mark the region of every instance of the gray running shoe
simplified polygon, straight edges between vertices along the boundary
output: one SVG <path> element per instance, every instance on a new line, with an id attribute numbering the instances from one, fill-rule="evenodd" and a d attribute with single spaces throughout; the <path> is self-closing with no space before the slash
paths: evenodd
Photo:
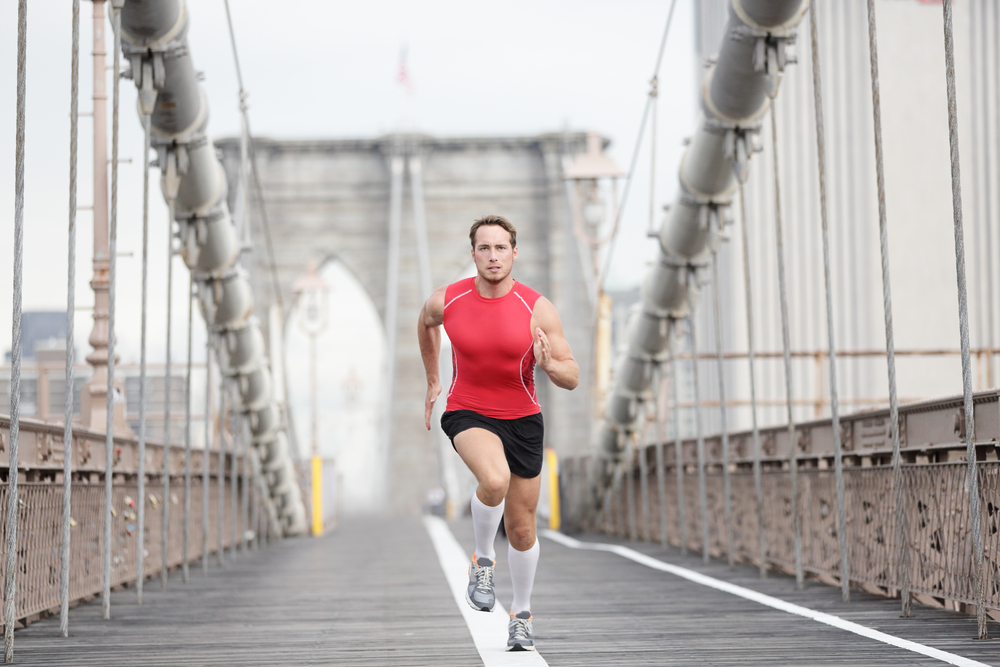
<path id="1" fill-rule="evenodd" d="M 466 600 L 473 609 L 488 612 L 492 611 L 495 604 L 494 575 L 495 560 L 474 557 L 469 569 L 469 582 L 466 594 Z"/>
<path id="2" fill-rule="evenodd" d="M 509 637 L 506 650 L 509 651 L 534 651 L 535 649 L 532 631 L 532 617 L 530 611 L 523 611 L 516 614 L 511 614 L 511 619 L 508 626 Z"/>

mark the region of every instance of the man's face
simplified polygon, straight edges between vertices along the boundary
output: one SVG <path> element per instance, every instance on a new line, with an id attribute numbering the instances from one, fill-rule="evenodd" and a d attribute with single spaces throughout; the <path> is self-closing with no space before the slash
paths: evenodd
<path id="1" fill-rule="evenodd" d="M 479 276 L 490 283 L 498 284 L 507 278 L 511 271 L 513 262 L 517 255 L 517 249 L 511 246 L 510 234 L 500 226 L 494 225 L 483 225 L 477 230 L 475 242 L 472 252 Z"/>

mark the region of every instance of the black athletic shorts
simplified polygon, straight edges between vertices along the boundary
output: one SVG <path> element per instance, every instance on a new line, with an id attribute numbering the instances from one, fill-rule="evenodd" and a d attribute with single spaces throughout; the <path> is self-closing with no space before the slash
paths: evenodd
<path id="1" fill-rule="evenodd" d="M 460 433 L 471 428 L 481 428 L 497 435 L 503 444 L 505 456 L 511 473 L 520 477 L 530 479 L 540 475 L 543 459 L 543 443 L 544 425 L 541 413 L 515 419 L 498 419 L 485 416 L 470 410 L 457 410 L 444 412 L 441 418 L 441 427 L 454 446 L 454 438 Z"/>

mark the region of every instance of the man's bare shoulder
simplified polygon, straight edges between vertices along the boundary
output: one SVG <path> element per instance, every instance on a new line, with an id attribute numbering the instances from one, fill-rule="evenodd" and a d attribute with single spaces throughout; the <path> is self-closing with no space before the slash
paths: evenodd
<path id="1" fill-rule="evenodd" d="M 446 293 L 449 285 L 444 285 L 435 290 L 424 304 L 422 318 L 425 325 L 430 326 L 439 325 L 443 323 L 443 318 Z"/>

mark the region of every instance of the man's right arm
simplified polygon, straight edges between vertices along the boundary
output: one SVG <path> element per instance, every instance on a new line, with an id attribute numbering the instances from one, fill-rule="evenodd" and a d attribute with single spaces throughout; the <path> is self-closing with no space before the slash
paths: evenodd
<path id="1" fill-rule="evenodd" d="M 446 287 L 441 287 L 432 294 L 422 307 L 418 321 L 417 331 L 422 360 L 424 365 L 427 381 L 427 391 L 425 399 L 425 426 L 430 431 L 430 419 L 434 404 L 441 391 L 439 368 L 439 357 L 441 336 L 440 327 L 443 323 Z"/>

